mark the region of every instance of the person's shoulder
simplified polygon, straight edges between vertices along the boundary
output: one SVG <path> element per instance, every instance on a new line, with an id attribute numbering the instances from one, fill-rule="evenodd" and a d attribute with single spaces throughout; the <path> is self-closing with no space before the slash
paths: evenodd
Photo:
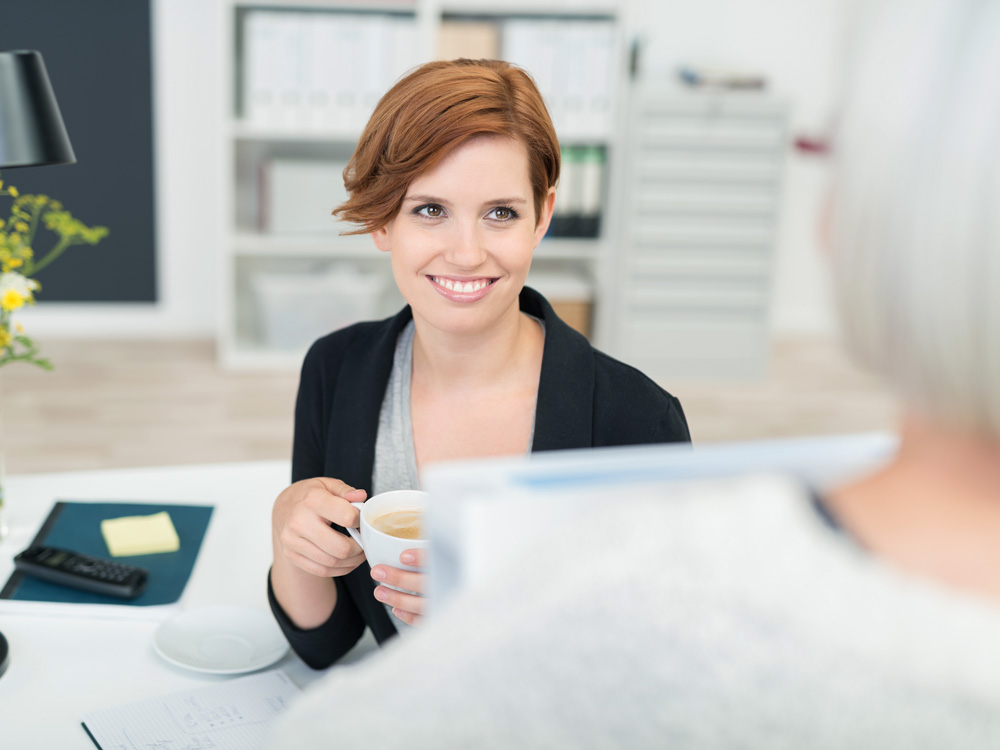
<path id="1" fill-rule="evenodd" d="M 313 342 L 306 354 L 303 364 L 303 372 L 338 368 L 351 351 L 358 347 L 365 348 L 376 346 L 382 338 L 399 326 L 401 314 L 383 320 L 359 322 L 336 330 L 321 337 Z"/>
<path id="2" fill-rule="evenodd" d="M 331 332 L 319 338 L 310 346 L 307 357 L 323 357 L 335 352 L 341 351 L 349 347 L 357 341 L 371 338 L 387 325 L 388 320 L 370 321 L 359 322 Z"/>
<path id="3" fill-rule="evenodd" d="M 684 412 L 679 400 L 637 368 L 616 359 L 594 348 L 595 438 L 606 441 L 610 444 L 633 444 L 667 442 L 690 442 L 690 434 Z"/>
<path id="4" fill-rule="evenodd" d="M 616 382 L 628 382 L 632 386 L 669 399 L 675 399 L 672 395 L 639 369 L 615 358 L 595 348 L 594 353 L 594 359 L 595 375 L 607 381 Z"/>

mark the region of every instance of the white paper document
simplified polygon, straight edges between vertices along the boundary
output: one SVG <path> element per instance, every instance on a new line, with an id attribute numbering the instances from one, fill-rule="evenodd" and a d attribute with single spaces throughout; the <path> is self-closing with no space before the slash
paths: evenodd
<path id="1" fill-rule="evenodd" d="M 137 750 L 141 748 L 164 748 L 192 750 L 252 750 L 265 747 L 272 722 L 301 691 L 280 669 L 222 682 L 204 687 L 90 712 L 83 717 L 82 724 L 100 750 Z"/>

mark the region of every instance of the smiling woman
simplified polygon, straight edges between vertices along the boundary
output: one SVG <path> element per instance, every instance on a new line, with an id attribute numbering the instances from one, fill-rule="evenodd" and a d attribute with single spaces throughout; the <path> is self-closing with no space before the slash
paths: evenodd
<path id="1" fill-rule="evenodd" d="M 303 364 L 296 410 L 292 484 L 276 499 L 272 515 L 274 557 L 269 582 L 270 606 L 294 649 L 312 667 L 326 667 L 351 649 L 368 626 L 380 644 L 420 619 L 423 609 L 422 593 L 424 574 L 385 565 L 368 566 L 362 549 L 342 530 L 358 525 L 358 511 L 350 502 L 391 490 L 420 489 L 419 469 L 434 461 L 585 447 L 690 441 L 680 402 L 638 371 L 599 352 L 557 317 L 546 300 L 525 285 L 533 254 L 551 219 L 559 170 L 559 144 L 546 108 L 530 75 L 506 62 L 460 60 L 425 64 L 398 82 L 379 102 L 344 174 L 349 199 L 334 213 L 360 227 L 347 233 L 370 233 L 376 248 L 391 255 L 394 278 L 408 306 L 388 320 L 351 326 L 318 340 Z M 420 550 L 407 550 L 399 562 L 420 568 Z"/>
<path id="2" fill-rule="evenodd" d="M 411 305 L 416 322 L 444 332 L 485 334 L 537 325 L 519 313 L 517 300 L 530 268 L 533 250 L 546 232 L 552 213 L 554 188 L 547 191 L 540 216 L 534 213 L 527 153 L 522 143 L 503 136 L 477 136 L 448 154 L 432 170 L 416 178 L 409 187 L 398 216 L 371 234 L 378 249 L 391 253 L 394 278 L 404 298 Z M 540 365 L 542 337 L 523 331 L 536 345 Z"/>

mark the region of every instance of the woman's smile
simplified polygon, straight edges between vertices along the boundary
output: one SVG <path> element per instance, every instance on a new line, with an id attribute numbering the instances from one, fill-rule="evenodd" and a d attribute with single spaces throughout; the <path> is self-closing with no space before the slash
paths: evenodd
<path id="1" fill-rule="evenodd" d="M 431 282 L 436 291 L 449 299 L 461 302 L 473 302 L 483 298 L 487 294 L 498 279 L 494 277 L 482 277 L 470 278 L 427 275 L 427 279 Z"/>

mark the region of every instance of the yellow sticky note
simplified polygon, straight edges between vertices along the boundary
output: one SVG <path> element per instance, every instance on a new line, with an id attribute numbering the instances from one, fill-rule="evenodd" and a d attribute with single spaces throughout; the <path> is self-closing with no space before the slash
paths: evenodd
<path id="1" fill-rule="evenodd" d="M 179 538 L 168 513 L 164 511 L 146 516 L 133 516 L 110 519 L 106 519 L 101 522 L 101 530 L 111 555 L 115 557 L 150 554 L 175 551 L 179 549 Z"/>

